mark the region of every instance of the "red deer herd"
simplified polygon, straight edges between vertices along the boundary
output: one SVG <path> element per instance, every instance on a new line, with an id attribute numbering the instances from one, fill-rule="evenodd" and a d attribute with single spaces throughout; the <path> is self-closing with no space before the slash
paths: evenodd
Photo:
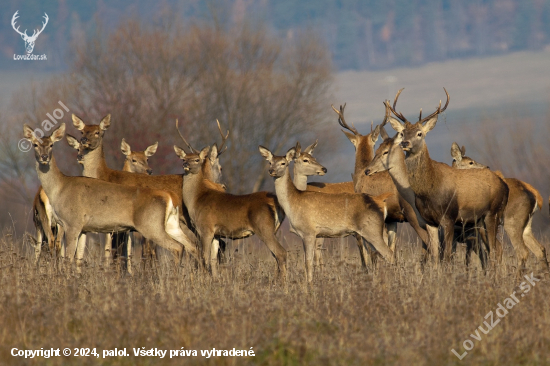
<path id="1" fill-rule="evenodd" d="M 422 241 L 422 265 L 430 259 L 435 267 L 452 259 L 458 241 L 466 243 L 466 265 L 470 262 L 472 250 L 478 255 L 483 268 L 502 263 L 503 246 L 496 233 L 502 224 L 518 257 L 518 275 L 525 267 L 530 250 L 534 253 L 542 270 L 549 271 L 545 248 L 534 238 L 531 225 L 534 213 L 542 206 L 541 194 L 529 184 L 513 178 L 506 178 L 465 156 L 465 148 L 454 143 L 451 149 L 452 166 L 431 159 L 425 140 L 451 99 L 446 91 L 446 103 L 424 118 L 421 112 L 417 122 L 411 122 L 395 109 L 402 88 L 392 103 L 384 101 L 385 113 L 383 123 L 364 135 L 345 122 L 343 106 L 335 110 L 344 133 L 355 147 L 355 170 L 349 183 L 307 183 L 308 176 L 326 174 L 327 170 L 312 155 L 318 141 L 302 150 L 299 141 L 282 156 L 276 155 L 266 147 L 259 146 L 259 153 L 268 161 L 269 175 L 274 179 L 275 193 L 257 192 L 245 195 L 229 194 L 221 183 L 221 156 L 230 131 L 224 135 L 218 121 L 218 128 L 222 138 L 220 147 L 215 143 L 200 150 L 193 148 L 176 128 L 188 150 L 174 146 L 175 153 L 182 160 L 183 174 L 153 175 L 147 159 L 157 151 L 158 142 L 141 152 L 133 151 L 123 138 L 120 148 L 126 159 L 122 170 L 109 169 L 105 160 L 103 138 L 111 123 L 109 114 L 97 125 L 87 124 L 73 114 L 73 124 L 82 134 L 80 140 L 67 134 L 68 144 L 78 151 L 77 162 L 83 166 L 83 176 L 66 176 L 59 169 L 53 156 L 53 145 L 65 137 L 65 123 L 57 128 L 50 137 L 38 139 L 29 126 L 24 125 L 24 135 L 34 146 L 36 169 L 41 185 L 34 201 L 34 220 L 37 232 L 34 260 L 38 263 L 43 245 L 47 245 L 56 258 L 68 257 L 80 270 L 84 257 L 87 233 L 105 233 L 105 260 L 110 264 L 112 242 L 119 236 L 124 237 L 129 272 L 131 272 L 132 241 L 129 232 L 138 232 L 145 240 L 142 250 L 144 257 L 156 258 L 156 245 L 169 249 L 178 265 L 184 251 L 216 277 L 219 258 L 223 258 L 224 240 L 245 238 L 256 234 L 276 259 L 279 276 L 284 280 L 287 274 L 287 251 L 275 235 L 286 216 L 292 232 L 303 240 L 307 282 L 313 281 L 314 269 L 322 263 L 323 238 L 356 237 L 363 267 L 374 264 L 379 255 L 389 263 L 395 263 L 397 222 L 408 222 Z M 391 138 L 384 128 L 388 122 L 397 133 Z M 383 141 L 375 153 L 374 146 L 380 135 Z M 289 168 L 293 162 L 293 179 Z"/>

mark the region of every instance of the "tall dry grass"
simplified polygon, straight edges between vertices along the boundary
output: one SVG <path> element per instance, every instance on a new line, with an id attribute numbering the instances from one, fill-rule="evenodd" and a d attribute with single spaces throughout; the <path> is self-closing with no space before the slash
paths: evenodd
<path id="1" fill-rule="evenodd" d="M 253 365 L 365 365 L 388 364 L 402 365 L 497 364 L 550 364 L 550 286 L 547 280 L 542 281 L 525 296 L 491 332 L 475 343 L 474 349 L 460 362 L 450 349 L 463 352 L 462 344 L 484 320 L 484 316 L 517 289 L 515 261 L 511 248 L 507 248 L 502 266 L 483 275 L 477 261 L 469 271 L 463 265 L 464 251 L 462 247 L 454 264 L 436 270 L 428 266 L 422 274 L 418 264 L 420 249 L 414 237 L 402 236 L 399 240 L 398 261 L 395 267 L 382 263 L 368 273 L 361 269 L 357 248 L 352 240 L 333 240 L 326 244 L 325 265 L 309 287 L 305 282 L 302 246 L 292 236 L 281 233 L 282 242 L 290 252 L 289 278 L 285 286 L 275 278 L 276 265 L 265 248 L 251 240 L 230 244 L 230 262 L 222 268 L 220 278 L 215 280 L 189 265 L 176 269 L 164 260 L 153 269 L 137 266 L 135 276 L 124 275 L 114 268 L 104 269 L 100 264 L 98 245 L 89 245 L 86 269 L 77 275 L 69 265 L 58 271 L 46 254 L 38 270 L 31 265 L 29 246 L 4 233 L 0 244 L 0 364 L 104 364 L 109 365 L 190 364 Z M 132 347 L 171 349 L 254 349 L 255 357 L 200 357 L 180 358 L 133 357 Z M 11 357 L 12 347 L 21 349 L 60 348 L 96 348 L 101 358 L 81 357 L 61 357 L 33 360 Z M 101 359 L 103 349 L 125 348 L 132 356 Z M 538 268 L 532 256 L 528 263 L 530 268 Z"/>

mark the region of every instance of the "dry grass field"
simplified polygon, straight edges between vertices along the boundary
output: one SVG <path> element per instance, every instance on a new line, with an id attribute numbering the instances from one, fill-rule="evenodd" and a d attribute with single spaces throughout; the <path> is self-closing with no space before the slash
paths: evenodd
<path id="1" fill-rule="evenodd" d="M 309 287 L 305 282 L 303 256 L 299 243 L 291 237 L 284 236 L 283 243 L 291 254 L 288 282 L 283 285 L 275 277 L 275 263 L 265 248 L 250 240 L 231 245 L 230 263 L 223 267 L 218 280 L 197 271 L 189 264 L 177 269 L 164 261 L 153 269 L 137 267 L 134 276 L 123 275 L 114 266 L 106 270 L 99 264 L 97 244 L 89 246 L 87 267 L 78 275 L 68 265 L 57 271 L 47 254 L 36 271 L 31 264 L 28 245 L 13 242 L 9 234 L 4 234 L 0 242 L 0 346 L 0 364 L 34 365 L 89 364 L 120 365 L 179 364 L 230 365 L 447 365 L 472 364 L 495 365 L 550 365 L 550 284 L 545 278 L 521 298 L 518 286 L 526 279 L 517 280 L 513 252 L 507 247 L 504 265 L 483 275 L 476 261 L 469 271 L 463 264 L 464 249 L 460 249 L 452 265 L 435 270 L 429 266 L 421 273 L 418 261 L 420 252 L 415 237 L 400 237 L 397 266 L 381 263 L 369 273 L 362 271 L 356 245 L 350 240 L 336 240 L 326 244 L 325 265 Z M 10 356 L 12 347 L 20 349 L 95 348 L 100 357 L 60 357 L 29 359 Z M 487 313 L 494 310 L 515 291 L 519 301 L 487 335 L 479 331 L 480 342 L 472 339 Z M 197 357 L 168 357 L 134 357 L 133 348 L 169 350 L 197 350 Z M 203 357 L 199 350 L 249 350 L 253 347 L 255 357 Z M 475 347 L 460 361 L 451 351 L 464 352 L 463 341 L 471 339 Z M 102 358 L 102 350 L 127 349 L 128 356 Z M 543 278 L 532 256 L 528 263 L 536 278 Z"/>

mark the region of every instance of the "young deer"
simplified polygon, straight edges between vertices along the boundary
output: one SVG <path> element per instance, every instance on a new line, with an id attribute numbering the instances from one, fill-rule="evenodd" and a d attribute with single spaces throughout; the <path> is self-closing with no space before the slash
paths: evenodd
<path id="1" fill-rule="evenodd" d="M 508 188 L 502 180 L 490 171 L 480 169 L 467 171 L 454 169 L 445 164 L 433 161 L 430 157 L 425 141 L 425 135 L 435 127 L 438 117 L 448 106 L 450 98 L 446 90 L 447 102 L 442 110 L 441 101 L 435 112 L 424 118 L 420 114 L 419 121 L 414 124 L 410 123 L 402 114 L 395 111 L 395 106 L 402 89 L 396 95 L 393 107 L 386 101 L 386 108 L 399 119 L 395 119 L 390 113 L 388 119 L 391 125 L 398 133 L 402 141 L 400 145 L 406 153 L 405 163 L 406 169 L 392 170 L 394 175 L 400 174 L 406 176 L 414 193 L 416 207 L 424 220 L 428 223 L 427 228 L 430 234 L 430 250 L 435 259 L 439 256 L 439 240 L 435 240 L 438 226 L 442 227 L 444 231 L 444 257 L 447 261 L 450 257 L 454 236 L 454 229 L 455 223 L 470 223 L 475 225 L 482 218 L 487 231 L 489 247 L 495 253 L 497 262 L 502 260 L 502 247 L 498 244 L 496 237 L 498 224 L 503 216 L 508 197 Z"/>
<path id="2" fill-rule="evenodd" d="M 255 234 L 265 243 L 276 259 L 280 277 L 286 279 L 287 265 L 287 251 L 278 241 L 275 235 L 285 217 L 277 202 L 275 195 L 267 192 L 258 192 L 246 195 L 233 195 L 225 192 L 205 178 L 203 165 L 209 165 L 218 158 L 218 149 L 216 144 L 211 148 L 207 147 L 196 154 L 193 148 L 191 153 L 187 153 L 181 148 L 174 146 L 174 150 L 183 163 L 184 175 L 182 191 L 183 199 L 192 222 L 194 223 L 202 244 L 203 254 L 206 265 L 210 267 L 213 276 L 217 276 L 217 264 L 215 256 L 217 243 L 214 239 L 219 238 L 239 239 L 248 237 Z M 184 140 L 187 146 L 191 146 Z"/>
<path id="3" fill-rule="evenodd" d="M 508 235 L 515 250 L 519 263 L 519 268 L 524 268 L 528 255 L 527 247 L 533 252 L 541 265 L 542 269 L 548 271 L 549 267 L 546 255 L 545 248 L 537 241 L 532 232 L 532 222 L 533 216 L 537 209 L 542 209 L 542 197 L 536 189 L 527 183 L 514 178 L 504 178 L 500 171 L 495 172 L 507 185 L 509 189 L 508 200 L 504 214 L 504 229 Z M 465 156 L 465 147 L 459 148 L 458 144 L 453 143 L 451 150 L 451 155 L 453 158 L 452 167 L 458 169 L 488 169 L 488 167 L 477 162 L 469 157 Z"/>
<path id="4" fill-rule="evenodd" d="M 71 259 L 76 256 L 78 269 L 82 263 L 86 243 L 79 239 L 84 232 L 101 232 L 105 233 L 132 230 L 138 231 L 145 237 L 172 251 L 181 252 L 183 246 L 197 258 L 196 246 L 188 245 L 186 237 L 179 227 L 178 210 L 168 193 L 160 190 L 119 185 L 91 178 L 66 176 L 59 169 L 53 156 L 53 145 L 64 137 L 66 124 L 62 124 L 48 137 L 43 137 L 41 141 L 35 137 L 33 130 L 28 126 L 24 125 L 24 137 L 30 140 L 34 146 L 37 173 L 57 218 L 64 229 L 67 246 L 67 254 Z"/>
<path id="5" fill-rule="evenodd" d="M 158 142 L 148 147 L 143 151 L 132 151 L 131 147 L 123 138 L 121 142 L 121 151 L 126 156 L 122 171 L 140 174 L 145 174 L 152 175 L 152 170 L 148 163 L 148 158 L 156 153 L 158 146 Z M 142 249 L 142 260 L 144 263 L 149 261 L 152 266 L 153 260 L 157 260 L 157 256 L 156 245 L 149 240 L 143 240 L 141 245 Z M 133 242 L 135 239 L 135 235 L 132 241 L 129 237 L 126 243 L 127 253 L 127 263 L 131 266 L 132 246 Z M 131 271 L 129 266 L 129 271 Z"/>
<path id="6" fill-rule="evenodd" d="M 352 182 L 336 183 L 307 183 L 308 176 L 316 175 L 321 176 L 326 175 L 327 169 L 323 166 L 311 155 L 318 142 L 316 142 L 302 150 L 299 142 L 297 142 L 295 155 L 293 160 L 294 166 L 293 182 L 297 189 L 304 191 L 313 191 L 327 193 L 355 193 Z M 363 268 L 366 268 L 371 259 L 370 253 L 363 244 L 362 236 L 356 235 L 357 244 L 359 249 Z M 314 254 L 314 265 L 318 267 L 322 264 L 322 249 L 324 238 L 317 238 Z M 292 227 L 291 232 L 295 233 Z"/>
<path id="7" fill-rule="evenodd" d="M 386 211 L 385 202 L 389 194 L 377 197 L 373 197 L 364 194 L 346 193 L 339 193 L 329 194 L 318 192 L 298 190 L 292 182 L 288 168 L 295 155 L 295 148 L 291 148 L 285 156 L 275 156 L 265 147 L 259 146 L 260 153 L 270 164 L 269 173 L 274 179 L 276 192 L 279 202 L 295 231 L 303 240 L 307 281 L 311 282 L 313 278 L 313 259 L 316 237 L 343 237 L 353 234 L 358 234 L 374 247 L 388 262 L 393 263 L 393 254 L 383 239 L 384 221 Z"/>

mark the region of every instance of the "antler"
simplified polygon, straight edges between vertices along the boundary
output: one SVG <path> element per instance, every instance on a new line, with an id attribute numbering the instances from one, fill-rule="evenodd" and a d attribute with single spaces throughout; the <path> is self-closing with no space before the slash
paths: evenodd
<path id="1" fill-rule="evenodd" d="M 402 113 L 396 111 L 395 109 L 397 101 L 401 93 L 404 89 L 405 88 L 403 88 L 398 91 L 394 100 L 393 107 L 390 106 L 390 102 L 389 100 L 385 101 L 385 103 L 391 112 L 404 123 L 410 123 L 403 115 Z"/>
<path id="2" fill-rule="evenodd" d="M 359 135 L 359 133 L 352 123 L 352 127 L 351 127 L 345 122 L 344 115 L 344 110 L 346 106 L 346 102 L 344 105 L 340 105 L 340 111 L 338 111 L 332 104 L 331 106 L 333 110 L 337 113 L 339 117 L 338 121 L 341 127 L 342 127 L 350 131 L 355 135 Z"/>
<path id="3" fill-rule="evenodd" d="M 18 33 L 23 36 L 23 35 L 28 37 L 26 33 L 26 28 L 24 33 L 19 31 L 19 25 L 16 29 L 16 19 L 19 18 L 18 13 L 18 11 L 16 11 L 12 18 L 11 24 L 14 30 Z"/>
<path id="4" fill-rule="evenodd" d="M 450 101 L 450 97 L 446 89 L 444 88 L 443 88 L 446 94 L 447 98 L 447 100 L 445 105 L 442 110 L 441 107 L 441 101 L 440 99 L 439 105 L 435 112 L 434 112 L 428 116 L 422 119 L 419 118 L 419 121 L 416 123 L 424 123 L 435 116 L 445 111 L 447 108 Z"/>
<path id="5" fill-rule="evenodd" d="M 178 133 L 183 141 L 188 147 L 192 152 L 197 154 L 201 152 L 200 151 L 193 148 L 185 139 L 179 130 L 179 125 L 178 127 L 179 122 L 177 118 L 176 121 L 176 128 L 178 132 Z"/>
<path id="6" fill-rule="evenodd" d="M 221 154 L 228 149 L 227 148 L 226 146 L 225 149 L 222 150 L 222 149 L 226 142 L 228 138 L 229 134 L 229 128 L 225 136 L 223 135 L 219 121 L 220 120 L 216 120 L 219 132 L 221 136 L 222 140 L 221 144 L 218 149 L 218 155 L 222 155 Z"/>
<path id="7" fill-rule="evenodd" d="M 47 14 L 45 13 L 46 14 L 42 17 L 45 18 L 45 22 L 42 22 L 43 25 L 42 29 L 37 32 L 38 31 L 34 30 L 33 35 L 30 37 L 32 38 L 34 37 L 35 38 L 40 34 L 41 34 L 48 22 L 49 18 Z"/>

